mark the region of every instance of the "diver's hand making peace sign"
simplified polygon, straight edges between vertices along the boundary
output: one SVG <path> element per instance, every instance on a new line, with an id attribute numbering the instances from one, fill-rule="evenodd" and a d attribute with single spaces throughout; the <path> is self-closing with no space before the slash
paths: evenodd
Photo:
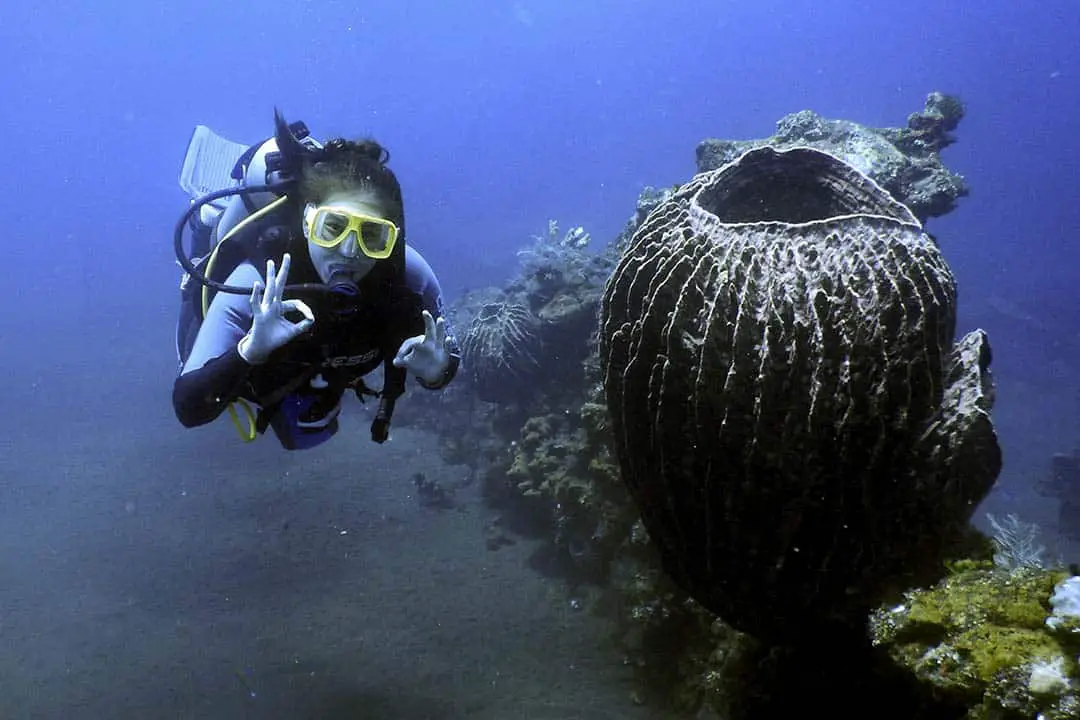
<path id="1" fill-rule="evenodd" d="M 310 308 L 302 301 L 297 299 L 283 300 L 282 296 L 287 282 L 292 257 L 287 253 L 283 256 L 280 271 L 275 274 L 275 262 L 271 259 L 267 263 L 265 284 L 258 282 L 253 286 L 250 302 L 253 320 L 250 330 L 239 342 L 237 349 L 242 358 L 251 365 L 265 363 L 270 354 L 310 328 L 314 322 L 314 316 Z M 288 311 L 297 311 L 303 315 L 304 319 L 294 323 L 284 316 Z"/>
<path id="2" fill-rule="evenodd" d="M 405 339 L 392 363 L 397 367 L 404 367 L 427 384 L 436 384 L 442 379 L 450 364 L 450 354 L 447 343 L 446 321 L 441 317 L 436 321 L 428 310 L 423 310 L 423 316 L 425 327 L 425 334 Z"/>

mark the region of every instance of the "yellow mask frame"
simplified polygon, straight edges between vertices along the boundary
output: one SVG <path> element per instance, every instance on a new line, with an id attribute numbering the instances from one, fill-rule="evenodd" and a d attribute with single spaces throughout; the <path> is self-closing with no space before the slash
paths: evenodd
<path id="1" fill-rule="evenodd" d="M 393 222 L 384 218 L 358 213 L 344 206 L 325 205 L 307 209 L 305 216 L 308 239 L 315 245 L 325 248 L 336 248 L 351 234 L 355 235 L 359 248 L 366 257 L 376 260 L 389 258 L 393 252 L 399 233 L 399 227 Z"/>

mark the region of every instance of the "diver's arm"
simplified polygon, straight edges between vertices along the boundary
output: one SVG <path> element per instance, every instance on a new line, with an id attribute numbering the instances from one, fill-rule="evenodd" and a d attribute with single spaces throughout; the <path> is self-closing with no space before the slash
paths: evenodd
<path id="1" fill-rule="evenodd" d="M 246 334 L 252 323 L 251 299 L 246 295 L 217 293 L 211 303 L 188 358 L 174 383 L 173 402 L 175 413 L 184 427 L 193 427 L 211 422 L 236 398 L 241 386 L 247 378 L 251 365 L 242 358 L 237 348 L 239 342 Z M 251 286 L 262 279 L 253 264 L 243 262 L 230 275 L 225 284 Z"/>
<path id="2" fill-rule="evenodd" d="M 460 350 L 448 318 L 444 315 L 444 302 L 440 284 L 434 272 L 419 251 L 407 245 L 405 257 L 406 285 L 422 299 L 422 309 L 426 310 L 436 319 L 442 318 L 446 329 L 446 345 L 450 358 L 446 371 L 440 379 L 434 383 L 428 383 L 418 378 L 418 382 L 424 387 L 430 389 L 440 389 L 449 383 L 455 376 L 460 364 Z"/>

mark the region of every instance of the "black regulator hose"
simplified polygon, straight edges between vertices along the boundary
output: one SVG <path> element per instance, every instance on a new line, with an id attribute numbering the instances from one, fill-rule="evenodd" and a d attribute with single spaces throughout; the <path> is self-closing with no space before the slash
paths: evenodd
<path id="1" fill-rule="evenodd" d="M 207 277 L 192 261 L 185 251 L 183 242 L 185 229 L 194 215 L 202 206 L 222 198 L 241 194 L 266 192 L 280 194 L 291 188 L 291 183 L 282 183 L 252 186 L 228 188 L 212 192 L 200 197 L 181 215 L 174 232 L 174 249 L 177 260 L 183 269 L 194 279 L 201 284 L 215 291 L 232 294 L 249 295 L 252 291 L 251 287 L 228 285 Z M 285 290 L 294 293 L 310 293 L 321 294 L 331 291 L 328 287 L 320 283 L 304 283 L 306 284 L 287 285 Z"/>

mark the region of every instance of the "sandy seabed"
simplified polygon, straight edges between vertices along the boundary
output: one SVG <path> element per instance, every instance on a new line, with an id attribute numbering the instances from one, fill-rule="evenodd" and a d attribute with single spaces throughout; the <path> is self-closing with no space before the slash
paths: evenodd
<path id="1" fill-rule="evenodd" d="M 561 582 L 542 577 L 527 565 L 533 546 L 527 540 L 492 551 L 486 547 L 485 526 L 491 519 L 474 482 L 457 491 L 455 510 L 423 507 L 411 478 L 418 472 L 447 485 L 464 484 L 468 470 L 442 464 L 433 435 L 401 427 L 383 447 L 369 442 L 364 409 L 350 408 L 339 436 L 321 449 L 287 454 L 269 436 L 248 447 L 238 442 L 226 420 L 192 432 L 154 423 L 138 428 L 106 422 L 68 428 L 48 443 L 23 442 L 2 458 L 0 497 L 0 716 L 7 718 L 364 718 L 373 720 L 643 718 L 657 715 L 632 703 L 632 683 L 604 622 L 576 605 Z"/>

